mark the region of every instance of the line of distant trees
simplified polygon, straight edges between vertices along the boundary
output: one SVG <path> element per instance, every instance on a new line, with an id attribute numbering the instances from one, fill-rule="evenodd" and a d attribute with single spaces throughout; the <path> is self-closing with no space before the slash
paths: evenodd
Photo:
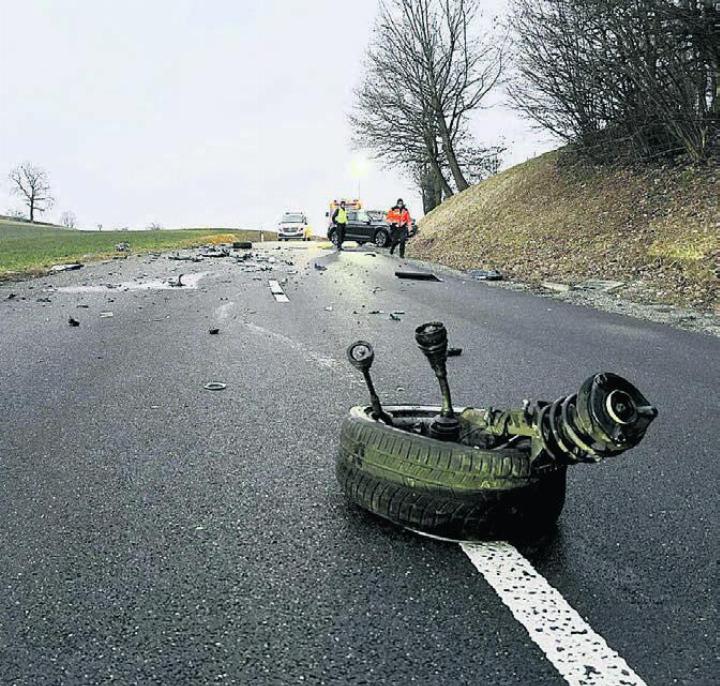
<path id="1" fill-rule="evenodd" d="M 715 154 L 720 144 L 720 0 L 513 0 L 507 22 L 480 25 L 480 0 L 382 0 L 365 60 L 364 76 L 356 91 L 356 104 L 350 116 L 354 145 L 371 150 L 385 165 L 400 168 L 419 185 L 426 213 L 448 197 L 498 170 L 504 145 L 476 143 L 469 127 L 471 115 L 484 107 L 491 92 L 503 83 L 513 106 L 540 127 L 573 145 L 576 150 L 599 161 L 646 161 L 679 155 L 694 163 L 702 163 Z"/>

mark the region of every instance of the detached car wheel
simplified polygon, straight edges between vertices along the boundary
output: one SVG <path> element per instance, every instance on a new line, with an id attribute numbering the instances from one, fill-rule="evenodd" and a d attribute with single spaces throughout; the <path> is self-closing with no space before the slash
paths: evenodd
<path id="1" fill-rule="evenodd" d="M 386 247 L 390 241 L 390 237 L 388 231 L 381 229 L 375 233 L 374 241 L 375 245 L 380 248 Z"/>
<path id="2" fill-rule="evenodd" d="M 338 481 L 349 498 L 362 507 L 399 525 L 439 537 L 463 540 L 534 536 L 550 528 L 561 512 L 565 499 L 566 471 L 565 466 L 552 466 L 539 472 L 533 469 L 528 451 L 514 448 L 485 449 L 460 443 L 438 441 L 410 430 L 414 422 L 426 421 L 438 412 L 438 408 L 397 406 L 384 408 L 394 419 L 401 418 L 406 429 L 375 421 L 370 407 L 353 407 L 342 425 L 336 471 Z"/>

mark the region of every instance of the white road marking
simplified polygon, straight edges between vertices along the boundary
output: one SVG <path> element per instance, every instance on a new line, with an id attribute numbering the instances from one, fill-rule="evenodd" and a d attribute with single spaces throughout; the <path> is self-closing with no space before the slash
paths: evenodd
<path id="1" fill-rule="evenodd" d="M 285 294 L 282 288 L 277 280 L 269 280 L 269 286 L 272 294 L 277 302 L 289 302 L 288 298 Z"/>
<path id="2" fill-rule="evenodd" d="M 571 686 L 645 686 L 645 682 L 628 665 L 582 618 L 552 586 L 542 577 L 516 548 L 505 542 L 461 543 L 461 548 L 510 610 L 517 621 L 523 625 L 532 639 L 541 649 L 547 658 Z"/>

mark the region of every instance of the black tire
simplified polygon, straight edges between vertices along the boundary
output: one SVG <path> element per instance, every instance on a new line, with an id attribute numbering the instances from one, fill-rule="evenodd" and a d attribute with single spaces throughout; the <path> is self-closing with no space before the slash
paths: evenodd
<path id="1" fill-rule="evenodd" d="M 384 248 L 389 244 L 390 240 L 390 236 L 388 232 L 384 229 L 380 229 L 375 233 L 374 240 L 374 244 L 379 248 Z"/>
<path id="2" fill-rule="evenodd" d="M 533 470 L 527 450 L 510 449 L 485 450 L 457 443 L 442 442 L 376 421 L 372 418 L 370 408 L 354 407 L 342 425 L 339 450 L 336 463 L 336 476 L 347 496 L 360 506 L 399 525 L 439 537 L 461 540 L 478 540 L 508 537 L 529 538 L 539 535 L 552 527 L 564 506 L 566 467 L 552 467 L 539 473 Z M 385 408 L 394 416 L 399 412 L 415 412 L 424 417 L 437 412 L 437 408 L 397 408 Z"/>

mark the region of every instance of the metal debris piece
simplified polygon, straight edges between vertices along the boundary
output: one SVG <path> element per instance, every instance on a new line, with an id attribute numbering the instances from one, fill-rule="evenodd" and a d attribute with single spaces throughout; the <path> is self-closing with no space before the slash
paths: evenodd
<path id="1" fill-rule="evenodd" d="M 447 356 L 450 357 L 460 356 L 462 353 L 462 348 L 453 347 L 449 347 L 447 351 Z"/>
<path id="2" fill-rule="evenodd" d="M 497 281 L 503 279 L 503 275 L 499 271 L 494 269 L 490 270 L 478 269 L 474 269 L 467 272 L 470 276 L 476 280 L 485 281 Z"/>
<path id="3" fill-rule="evenodd" d="M 394 312 L 389 314 L 389 319 L 395 321 L 401 321 L 401 317 L 396 313 L 395 314 Z"/>
<path id="4" fill-rule="evenodd" d="M 209 334 L 214 335 L 220 334 L 219 333 L 219 328 L 210 328 L 209 330 Z"/>
<path id="5" fill-rule="evenodd" d="M 204 385 L 205 390 L 213 391 L 226 390 L 226 384 L 219 382 L 210 382 Z"/>
<path id="6" fill-rule="evenodd" d="M 573 286 L 569 284 L 550 282 L 544 282 L 540 285 L 547 290 L 550 290 L 556 292 L 568 292 L 573 290 Z"/>
<path id="7" fill-rule="evenodd" d="M 103 312 L 102 312 L 99 314 L 100 318 L 111 318 L 114 316 L 113 312 L 107 311 Z"/>
<path id="8" fill-rule="evenodd" d="M 175 255 L 168 256 L 168 259 L 176 261 L 185 261 L 198 262 L 202 261 L 202 257 L 187 255 L 181 255 L 177 254 Z"/>
<path id="9" fill-rule="evenodd" d="M 218 250 L 207 250 L 199 255 L 202 257 L 213 258 L 229 257 L 230 251 L 225 248 Z"/>
<path id="10" fill-rule="evenodd" d="M 68 322 L 70 326 L 74 327 L 78 327 L 80 326 L 80 322 L 74 318 L 73 317 L 69 317 Z"/>
<path id="11" fill-rule="evenodd" d="M 395 270 L 395 276 L 400 279 L 417 280 L 437 281 L 441 281 L 441 279 L 431 272 L 427 272 L 403 270 Z"/>
<path id="12" fill-rule="evenodd" d="M 168 282 L 169 286 L 174 287 L 183 287 L 182 278 L 185 275 L 181 274 L 176 278 L 178 279 L 174 280 L 168 280 Z"/>
<path id="13" fill-rule="evenodd" d="M 319 264 L 320 263 L 315 262 L 314 264 L 314 268 L 319 271 L 326 271 L 327 269 L 327 267 Z"/>
<path id="14" fill-rule="evenodd" d="M 61 264 L 52 266 L 50 271 L 56 273 L 60 272 L 76 270 L 81 269 L 84 265 L 80 263 L 72 263 L 68 264 Z"/>

